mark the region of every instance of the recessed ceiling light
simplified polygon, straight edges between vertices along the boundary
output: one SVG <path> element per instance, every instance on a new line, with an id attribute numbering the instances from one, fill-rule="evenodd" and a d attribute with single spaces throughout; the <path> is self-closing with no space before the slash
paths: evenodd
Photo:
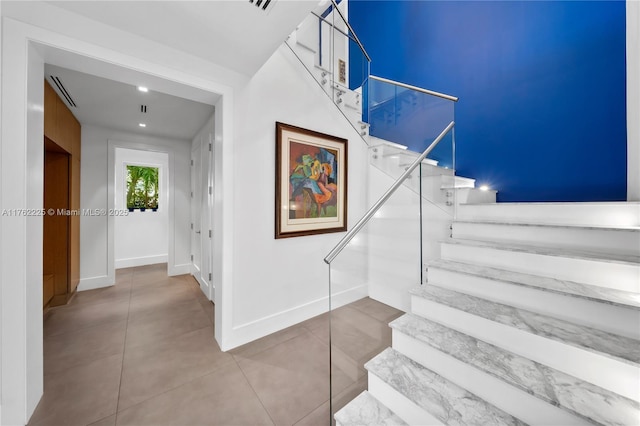
<path id="1" fill-rule="evenodd" d="M 148 92 L 148 88 L 143 86 L 139 86 L 138 85 L 137 90 L 141 92 L 146 92 L 144 93 Z"/>
<path id="2" fill-rule="evenodd" d="M 481 185 L 479 189 L 482 191 L 488 191 L 490 189 L 488 185 Z"/>
<path id="3" fill-rule="evenodd" d="M 139 126 L 144 128 L 145 126 L 146 128 L 146 124 L 144 123 L 139 123 Z"/>

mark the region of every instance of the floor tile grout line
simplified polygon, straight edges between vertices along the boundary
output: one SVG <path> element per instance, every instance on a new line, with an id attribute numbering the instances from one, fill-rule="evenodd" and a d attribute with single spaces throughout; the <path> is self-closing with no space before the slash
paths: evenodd
<path id="1" fill-rule="evenodd" d="M 212 326 L 208 324 L 202 327 L 185 332 L 172 336 L 168 336 L 163 338 L 159 340 L 154 340 L 154 343 L 162 342 L 166 340 L 179 338 L 180 337 L 193 333 L 198 332 L 206 328 L 210 328 Z M 143 343 L 145 344 L 140 344 L 134 345 L 129 347 L 129 349 L 133 349 L 137 348 L 141 346 L 145 346 L 149 343 Z"/>
<path id="2" fill-rule="evenodd" d="M 122 383 L 123 374 L 125 361 L 125 357 L 127 342 L 127 335 L 129 324 L 129 317 L 131 306 L 131 301 L 133 290 L 133 276 L 132 281 L 130 286 L 129 299 L 129 305 L 127 311 L 127 315 L 125 325 L 125 332 L 123 346 L 121 367 L 116 404 L 115 421 L 115 425 L 117 425 L 118 419 L 119 406 Z"/>
<path id="3" fill-rule="evenodd" d="M 301 336 L 302 335 L 298 334 L 290 337 L 284 340 L 265 347 L 256 352 L 254 352 L 247 356 L 241 353 L 235 354 L 231 353 L 232 350 L 228 351 L 234 358 L 238 357 L 245 358 L 251 357 L 262 353 L 267 350 L 272 349 L 276 346 L 286 343 L 292 340 Z M 312 334 L 311 330 L 305 328 L 301 326 L 300 328 L 304 329 L 305 332 Z M 256 342 L 250 342 L 246 344 L 249 345 Z"/>
<path id="4" fill-rule="evenodd" d="M 43 376 L 53 376 L 58 374 L 67 372 L 72 369 L 88 365 L 96 361 L 115 356 L 118 353 L 113 353 L 107 355 L 101 356 L 98 358 L 91 358 L 84 363 L 78 363 L 68 366 L 63 369 L 54 372 L 44 373 Z M 65 335 L 70 333 L 66 333 L 58 335 L 50 336 L 55 337 Z M 89 330 L 87 329 L 83 329 L 80 331 Z M 126 321 L 125 323 L 125 330 L 126 328 Z M 119 321 L 125 321 L 124 319 Z M 126 329 L 125 334 L 126 336 Z M 124 346 L 124 341 L 123 344 Z"/>
<path id="5" fill-rule="evenodd" d="M 253 386 L 251 382 L 247 376 L 244 370 L 238 361 L 232 356 L 233 361 L 235 362 L 237 366 L 240 370 L 247 383 L 258 400 L 263 408 L 270 419 L 273 425 L 276 426 L 277 424 L 274 419 L 257 392 Z"/>
<path id="6" fill-rule="evenodd" d="M 152 399 L 154 399 L 163 395 L 190 384 L 195 381 L 219 372 L 227 363 L 222 363 L 222 365 L 214 369 L 199 376 L 193 378 L 185 382 L 168 389 L 129 406 L 120 411 L 116 411 L 116 415 L 122 412 L 124 412 L 137 406 L 145 403 Z M 229 362 L 236 361 L 231 359 Z M 117 415 L 116 417 L 116 426 L 117 424 Z"/>
<path id="7" fill-rule="evenodd" d="M 325 400 L 317 406 L 307 413 L 300 418 L 295 421 L 292 425 L 293 426 L 295 426 L 303 420 L 309 416 L 315 411 L 321 407 L 331 399 L 332 398 L 327 398 L 329 399 Z"/>
<path id="8" fill-rule="evenodd" d="M 86 327 L 81 328 L 73 330 L 66 331 L 61 333 L 43 336 L 43 340 L 60 336 L 64 336 L 73 333 L 89 331 L 96 328 L 123 321 L 127 320 L 123 318 L 124 319 L 111 320 L 100 323 Z"/>
<path id="9" fill-rule="evenodd" d="M 186 385 L 194 381 L 215 373 L 223 367 L 219 367 L 210 371 L 178 385 L 165 391 L 155 395 L 151 396 L 144 400 L 130 406 L 122 410 L 123 412 L 147 401 L 174 390 Z M 116 409 L 116 426 L 117 422 L 118 416 L 121 411 L 119 409 L 120 391 L 122 383 L 122 378 L 124 366 L 124 352 L 123 355 L 123 362 L 121 370 L 120 385 L 118 395 L 118 403 Z M 211 326 L 206 324 L 206 326 L 190 331 L 186 333 L 182 333 L 182 335 L 202 330 Z M 133 285 L 132 283 L 131 291 L 131 295 L 130 302 L 133 297 Z M 129 326 L 128 316 L 127 319 L 127 330 Z M 126 332 L 125 334 L 125 350 L 126 348 Z M 129 348 L 131 349 L 137 346 L 133 346 Z M 235 362 L 233 357 L 230 358 Z M 209 323 L 208 318 L 206 323 Z"/>

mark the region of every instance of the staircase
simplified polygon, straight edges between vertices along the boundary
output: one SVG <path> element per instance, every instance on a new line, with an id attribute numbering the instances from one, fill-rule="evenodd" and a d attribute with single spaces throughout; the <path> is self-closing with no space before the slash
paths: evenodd
<path id="1" fill-rule="evenodd" d="M 369 389 L 334 415 L 337 425 L 545 425 L 640 425 L 640 203 L 568 203 L 459 204 L 451 238 L 441 241 L 441 257 L 428 263 L 428 283 L 410 291 L 411 311 L 391 323 L 393 344 L 366 364 Z"/>
<path id="2" fill-rule="evenodd" d="M 455 141 L 453 135 L 439 146 L 452 154 L 439 157 L 444 164 L 425 159 L 414 169 L 419 156 L 394 141 L 417 147 L 427 142 L 454 118 L 453 105 L 457 98 L 369 75 L 368 65 L 361 76 L 352 77 L 343 67 L 357 67 L 351 56 L 361 54 L 370 60 L 336 3 L 321 6 L 287 39 L 287 45 L 368 144 L 371 160 L 369 197 L 385 202 L 360 219 L 368 224 L 357 243 L 354 235 L 361 229 L 356 225 L 324 260 L 330 264 L 347 244 L 365 259 L 369 297 L 409 312 L 391 323 L 393 345 L 366 363 L 369 388 L 335 414 L 336 425 L 577 425 L 640 425 L 640 203 L 495 203 L 496 191 L 480 191 L 474 180 L 454 175 Z M 360 265 L 343 260 L 342 265 L 330 267 L 330 281 L 346 266 L 359 269 Z M 417 259 L 427 262 L 427 284 L 412 288 L 423 280 Z M 400 176 L 404 179 L 391 198 L 382 195 Z M 361 122 L 361 111 L 366 111 L 369 124 Z"/>

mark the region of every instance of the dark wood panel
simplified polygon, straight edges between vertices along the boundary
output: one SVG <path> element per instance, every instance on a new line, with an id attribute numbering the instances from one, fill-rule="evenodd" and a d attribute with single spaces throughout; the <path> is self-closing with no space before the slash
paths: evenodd
<path id="1" fill-rule="evenodd" d="M 70 158 L 68 154 L 52 151 L 45 151 L 44 178 L 44 207 L 46 211 L 54 210 L 56 214 L 45 214 L 43 220 L 43 274 L 51 274 L 54 278 L 54 296 L 66 296 L 69 291 L 69 237 L 70 233 L 69 216 L 63 213 L 70 209 L 69 198 L 69 162 Z M 50 305 L 55 306 L 56 298 Z"/>
<path id="2" fill-rule="evenodd" d="M 46 308 L 54 296 L 54 276 L 50 274 L 43 276 L 43 307 Z"/>
<path id="3" fill-rule="evenodd" d="M 58 97 L 51 85 L 45 80 L 44 89 L 44 135 L 48 138 L 54 141 L 58 139 L 56 119 L 57 113 L 57 99 Z"/>
<path id="4" fill-rule="evenodd" d="M 80 212 L 80 173 L 81 151 L 81 126 L 68 107 L 45 79 L 45 109 L 44 113 L 45 129 L 45 189 L 44 206 L 46 211 L 51 208 L 57 211 L 55 215 L 45 215 L 44 222 L 43 273 L 52 275 L 54 295 L 50 302 L 50 306 L 65 304 L 75 292 L 80 280 L 80 217 L 76 214 L 70 215 L 58 214 L 58 210 Z"/>
<path id="5" fill-rule="evenodd" d="M 57 139 L 53 140 L 68 153 L 72 153 L 72 143 L 73 145 L 72 136 L 74 123 L 77 123 L 74 116 L 63 101 L 58 97 L 56 97 L 56 113 Z"/>

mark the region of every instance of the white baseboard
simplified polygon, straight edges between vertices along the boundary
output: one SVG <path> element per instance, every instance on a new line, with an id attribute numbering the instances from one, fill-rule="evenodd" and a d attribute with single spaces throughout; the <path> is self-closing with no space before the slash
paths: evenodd
<path id="1" fill-rule="evenodd" d="M 116 269 L 132 267 L 162 263 L 167 263 L 168 259 L 168 255 L 159 255 L 155 256 L 150 256 L 134 258 L 122 259 L 115 259 L 115 267 Z"/>
<path id="2" fill-rule="evenodd" d="M 226 351 L 294 325 L 328 311 L 329 307 L 328 297 L 324 297 L 319 299 L 264 317 L 254 321 L 236 326 L 232 328 L 230 337 L 226 342 L 224 350 Z M 362 285 L 338 293 L 334 293 L 332 300 L 332 308 L 335 309 L 339 307 L 355 301 L 367 296 L 367 285 Z"/>
<path id="3" fill-rule="evenodd" d="M 175 276 L 179 275 L 190 274 L 190 269 L 191 265 L 189 264 L 181 264 L 179 265 L 172 265 L 174 266 L 169 265 L 168 268 L 168 275 L 171 276 Z"/>
<path id="4" fill-rule="evenodd" d="M 81 279 L 77 287 L 77 291 L 84 291 L 89 290 L 106 287 L 114 285 L 115 281 L 114 277 L 106 275 L 105 276 L 101 276 Z"/>

